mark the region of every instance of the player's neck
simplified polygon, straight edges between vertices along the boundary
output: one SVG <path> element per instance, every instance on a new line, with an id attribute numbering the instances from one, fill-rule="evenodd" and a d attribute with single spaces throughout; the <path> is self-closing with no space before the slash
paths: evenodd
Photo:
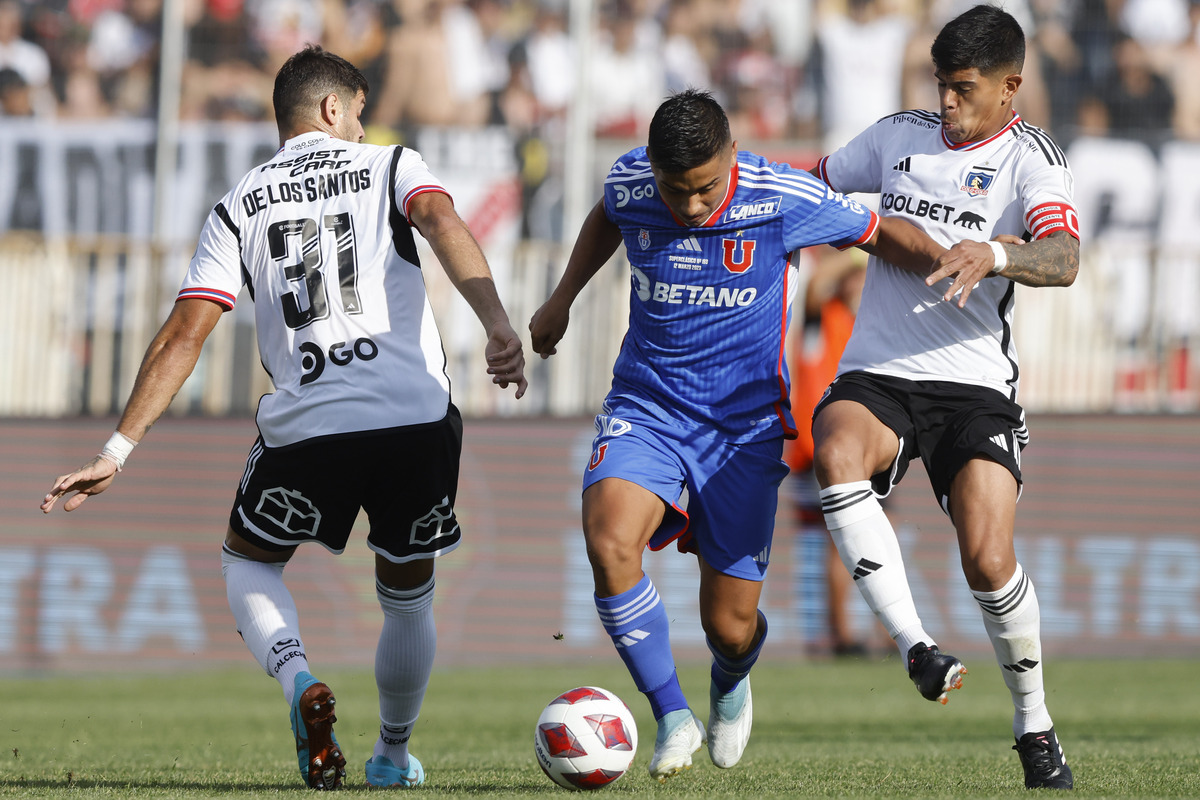
<path id="1" fill-rule="evenodd" d="M 984 128 L 985 132 L 970 141 L 974 142 L 985 141 L 995 136 L 1002 131 L 1014 121 L 1018 116 L 1012 108 L 1006 106 L 1003 112 L 997 115 L 996 119 L 989 125 Z"/>

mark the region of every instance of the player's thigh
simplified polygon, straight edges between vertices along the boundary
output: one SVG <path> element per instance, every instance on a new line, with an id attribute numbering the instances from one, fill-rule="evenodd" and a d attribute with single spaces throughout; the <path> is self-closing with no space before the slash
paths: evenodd
<path id="1" fill-rule="evenodd" d="M 611 550 L 640 552 L 649 544 L 659 548 L 686 529 L 686 514 L 678 507 L 684 484 L 685 472 L 679 453 L 679 433 L 639 413 L 637 409 L 616 407 L 610 415 L 597 416 L 598 434 L 593 442 L 591 455 L 583 477 L 583 529 L 593 561 Z"/>
<path id="2" fill-rule="evenodd" d="M 336 439 L 282 448 L 267 448 L 260 437 L 251 449 L 244 474 L 237 491 L 229 520 L 229 528 L 242 540 L 262 553 L 279 552 L 281 561 L 296 545 L 315 540 L 334 553 L 342 553 L 359 510 L 358 496 L 348 480 L 349 467 L 356 459 L 357 446 L 354 440 Z"/>
<path id="3" fill-rule="evenodd" d="M 985 459 L 1003 467 L 1012 477 L 1019 497 L 1022 478 L 1021 453 L 1029 437 L 1021 407 L 997 391 L 988 388 L 958 384 L 929 382 L 913 399 L 919 449 L 938 503 L 953 519 L 956 513 L 950 491 L 961 470 L 974 459 Z M 1015 497 L 1006 496 L 1005 502 L 1015 502 Z"/>
<path id="4" fill-rule="evenodd" d="M 851 373 L 840 377 L 833 383 L 815 411 L 813 427 L 814 445 L 814 470 L 822 487 L 871 479 L 876 494 L 886 496 L 905 473 L 909 459 L 914 455 L 912 425 L 903 392 L 886 378 L 860 373 Z"/>
<path id="5" fill-rule="evenodd" d="M 638 552 L 644 549 L 663 520 L 665 513 L 665 502 L 657 493 L 627 478 L 607 477 L 591 484 L 584 490 L 582 506 L 583 527 L 589 553 L 615 549 Z"/>
<path id="6" fill-rule="evenodd" d="M 439 557 L 457 548 L 462 536 L 455 509 L 460 468 L 462 425 L 457 409 L 451 406 L 446 417 L 437 423 L 396 429 L 373 438 L 370 453 L 356 466 L 357 479 L 365 489 L 362 505 L 369 519 L 368 547 L 384 559 L 398 565 Z M 400 580 L 402 576 L 424 574 L 424 569 L 384 570 L 390 579 Z"/>
<path id="7" fill-rule="evenodd" d="M 709 566 L 719 572 L 741 580 L 762 581 L 769 564 L 780 484 L 789 471 L 782 459 L 782 439 L 773 440 L 741 444 L 732 444 L 710 441 L 694 441 L 685 445 L 684 456 L 687 470 L 689 529 L 692 542 L 691 546 Z"/>

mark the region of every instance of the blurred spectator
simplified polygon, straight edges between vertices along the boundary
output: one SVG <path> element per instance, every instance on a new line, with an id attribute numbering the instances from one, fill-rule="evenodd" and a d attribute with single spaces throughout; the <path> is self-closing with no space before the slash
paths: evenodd
<path id="1" fill-rule="evenodd" d="M 1185 140 L 1200 141 L 1200 2 L 1193 2 L 1189 10 L 1189 34 L 1185 43 L 1176 50 L 1169 75 L 1170 85 L 1175 97 L 1175 112 L 1173 122 L 1174 135 Z"/>
<path id="2" fill-rule="evenodd" d="M 849 0 L 844 13 L 831 13 L 818 21 L 813 59 L 813 68 L 823 135 L 822 152 L 830 153 L 842 146 L 867 127 L 886 115 L 902 110 L 899 75 L 902 71 L 905 51 L 914 27 L 909 18 L 890 9 L 884 0 Z"/>
<path id="3" fill-rule="evenodd" d="M 422 0 L 392 33 L 387 44 L 387 67 L 373 119 L 374 124 L 394 129 L 404 126 L 480 126 L 488 120 L 491 102 L 485 43 L 477 19 L 460 0 Z"/>
<path id="4" fill-rule="evenodd" d="M 307 43 L 321 43 L 324 30 L 324 18 L 322 0 L 244 0 L 250 21 L 250 32 L 257 46 L 266 56 L 265 71 L 273 77 L 275 73 L 288 57 L 304 48 Z"/>
<path id="5" fill-rule="evenodd" d="M 1081 96 L 1075 104 L 1075 118 L 1072 122 L 1070 127 L 1072 139 L 1079 137 L 1102 137 L 1108 135 L 1110 126 L 1108 109 L 1104 101 L 1094 94 L 1089 92 Z"/>
<path id="6" fill-rule="evenodd" d="M 157 99 L 157 81 L 162 20 L 162 0 L 127 0 L 122 9 L 108 9 L 97 14 L 92 24 L 87 50 L 87 64 L 99 76 L 101 88 L 109 104 L 118 114 L 144 117 L 153 115 Z"/>
<path id="7" fill-rule="evenodd" d="M 690 88 L 713 90 L 709 64 L 716 60 L 716 48 L 715 43 L 702 23 L 702 16 L 699 12 L 697 0 L 670 0 L 663 23 L 664 31 L 663 56 L 667 88 L 670 93 Z"/>
<path id="8" fill-rule="evenodd" d="M 770 32 L 764 29 L 743 35 L 742 44 L 726 61 L 724 82 L 727 95 L 726 107 L 735 138 L 759 140 L 782 138 L 790 133 L 792 98 L 797 72 L 784 67 L 775 59 Z"/>
<path id="9" fill-rule="evenodd" d="M 813 0 L 789 0 L 782 2 L 775 0 L 738 0 L 738 21 L 742 30 L 751 38 L 764 34 L 770 41 L 770 49 L 776 61 L 785 69 L 793 72 L 801 69 L 809 59 L 815 31 Z"/>
<path id="10" fill-rule="evenodd" d="M 188 32 L 188 57 L 184 66 L 181 100 L 181 117 L 185 119 L 230 118 L 266 120 L 271 118 L 272 74 L 266 69 L 267 55 L 251 31 L 252 23 L 249 12 L 242 0 L 206 0 Z"/>
<path id="11" fill-rule="evenodd" d="M 0 115 L 7 117 L 32 117 L 34 113 L 30 88 L 26 80 L 15 70 L 9 67 L 0 68 Z"/>
<path id="12" fill-rule="evenodd" d="M 1086 85 L 1086 78 L 1083 52 L 1072 35 L 1073 28 L 1080 3 L 1063 3 L 1056 0 L 1033 0 L 1032 9 L 1037 20 L 1034 36 L 1038 50 L 1042 55 L 1042 76 L 1045 82 L 1050 112 L 1049 126 L 1060 141 L 1074 136 L 1074 127 L 1077 117 L 1077 106 L 1084 96 L 1080 89 Z"/>
<path id="13" fill-rule="evenodd" d="M 823 639 L 831 656 L 863 656 L 873 649 L 856 631 L 849 604 L 854 603 L 864 612 L 866 608 L 851 589 L 852 580 L 829 536 L 821 508 L 820 488 L 813 472 L 812 412 L 836 376 L 838 363 L 851 332 L 861 296 L 866 270 L 865 257 L 860 257 L 861 251 L 839 251 L 823 246 L 813 256 L 812 273 L 798 303 L 803 309 L 795 313 L 798 323 L 789 346 L 790 400 L 799 436 L 785 444 L 784 457 L 792 473 L 784 485 L 795 514 L 802 558 L 815 560 L 818 553 L 824 553 L 822 569 L 802 568 L 799 589 L 804 616 L 802 626 L 813 649 Z M 876 632 L 867 638 L 878 640 L 880 652 L 888 652 L 892 642 L 876 623 Z M 823 619 L 813 619 L 813 611 L 824 606 Z M 813 635 L 819 627 L 824 635 Z"/>
<path id="14" fill-rule="evenodd" d="M 513 36 L 507 25 L 506 11 L 501 0 L 467 0 L 467 7 L 475 18 L 483 43 L 483 49 L 480 54 L 482 74 L 486 89 L 493 98 L 509 84 L 510 59 L 509 55 L 514 45 Z"/>
<path id="15" fill-rule="evenodd" d="M 665 65 L 657 50 L 639 46 L 637 33 L 641 22 L 627 2 L 619 0 L 601 10 L 602 21 L 594 44 L 589 72 L 591 99 L 596 133 L 601 136 L 618 137 L 636 137 L 644 131 L 667 90 Z"/>
<path id="16" fill-rule="evenodd" d="M 110 116 L 113 111 L 105 95 L 100 76 L 88 62 L 87 50 L 88 30 L 81 26 L 75 26 L 63 38 L 63 46 L 60 58 L 61 78 L 59 82 L 59 104 L 57 113 L 60 118 L 81 120 L 98 119 Z"/>
<path id="17" fill-rule="evenodd" d="M 392 30 L 399 21 L 391 3 L 378 0 L 323 0 L 323 47 L 341 56 L 360 68 L 373 91 L 381 87 L 383 60 L 386 44 Z M 373 111 L 375 98 L 373 94 L 366 113 Z"/>
<path id="18" fill-rule="evenodd" d="M 1189 34 L 1189 0 L 1124 0 L 1120 5 L 1119 18 L 1121 29 L 1140 44 L 1158 71 L 1168 70 L 1174 49 L 1185 42 Z"/>
<path id="19" fill-rule="evenodd" d="M 565 0 L 538 0 L 538 7 L 533 27 L 525 43 L 525 51 L 533 92 L 537 99 L 543 120 L 560 120 L 565 117 L 566 108 L 574 91 L 576 70 L 574 46 L 566 29 Z"/>
<path id="20" fill-rule="evenodd" d="M 1099 93 L 1107 109 L 1110 135 L 1123 138 L 1139 139 L 1152 143 L 1160 143 L 1169 137 L 1174 114 L 1174 97 L 1166 80 L 1154 72 L 1144 48 L 1136 39 L 1127 36 L 1118 41 L 1115 49 L 1113 71 L 1102 84 Z"/>
<path id="21" fill-rule="evenodd" d="M 507 83 L 495 94 L 490 122 L 507 126 L 517 138 L 528 136 L 534 133 L 540 122 L 540 113 L 531 75 L 524 43 L 518 43 L 509 50 L 507 61 Z"/>
<path id="22" fill-rule="evenodd" d="M 23 10 L 18 0 L 0 0 L 0 68 L 7 67 L 16 71 L 28 86 L 35 112 L 40 115 L 53 116 L 55 104 L 51 84 L 50 62 L 44 47 L 22 38 Z"/>

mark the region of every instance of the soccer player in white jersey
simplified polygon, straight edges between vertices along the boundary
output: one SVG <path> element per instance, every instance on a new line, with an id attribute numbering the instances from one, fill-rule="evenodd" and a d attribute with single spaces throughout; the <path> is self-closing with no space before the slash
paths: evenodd
<path id="1" fill-rule="evenodd" d="M 751 732 L 752 702 L 748 675 L 764 644 L 768 624 L 757 605 L 769 559 L 778 485 L 789 469 L 781 458 L 784 437 L 796 434 L 790 412 L 784 341 L 797 274 L 797 250 L 812 245 L 858 246 L 926 272 L 943 249 L 904 220 L 886 219 L 834 192 L 807 173 L 736 148 L 724 110 L 708 93 L 689 90 L 672 96 L 658 108 L 650 125 L 648 143 L 617 159 L 605 182 L 604 195 L 585 219 L 559 285 L 531 320 L 532 346 L 543 358 L 553 354 L 567 327 L 571 303 L 586 284 L 623 243 L 632 268 L 629 328 L 615 366 L 612 388 L 596 421 L 597 433 L 583 483 L 583 530 L 593 573 L 599 618 L 658 721 L 650 774 L 661 781 L 692 765 L 692 754 L 707 740 L 713 764 L 726 769 L 739 762 Z M 708 730 L 689 708 L 675 673 L 666 609 L 641 565 L 644 548 L 662 549 L 672 542 L 700 560 L 700 618 L 712 656 Z"/>
<path id="2" fill-rule="evenodd" d="M 423 768 L 407 748 L 432 669 L 436 639 L 433 615 L 434 559 L 458 547 L 461 535 L 454 513 L 461 445 L 462 420 L 452 402 L 441 343 L 424 288 L 412 228 L 420 232 L 484 326 L 487 370 L 499 387 L 514 386 L 518 399 L 526 390 L 523 349 L 499 299 L 486 260 L 443 187 L 418 154 L 408 149 L 361 144 L 367 82 L 355 66 L 317 46 L 291 56 L 277 74 L 273 98 L 282 146 L 273 158 L 246 175 L 212 210 L 171 313 L 148 350 L 116 431 L 100 454 L 77 471 L 57 479 L 41 505 L 46 513 L 65 494 L 68 512 L 110 486 L 130 452 L 163 413 L 196 364 L 202 345 L 224 311 L 231 310 L 243 285 L 254 303 L 260 355 L 276 390 L 262 398 L 257 416 L 259 432 L 234 501 L 222 555 L 228 598 L 240 635 L 261 666 L 281 684 L 290 713 L 301 775 L 312 788 L 333 789 L 342 785 L 346 761 L 333 734 L 335 699 L 329 687 L 310 674 L 293 599 L 281 575 L 299 543 L 314 541 L 340 554 L 361 507 L 371 522 L 366 544 L 375 552 L 376 588 L 384 619 L 375 662 L 382 727 L 365 771 L 369 786 L 412 787 L 424 782 Z"/>
<path id="3" fill-rule="evenodd" d="M 859 313 L 836 378 L 814 413 L 815 464 L 826 523 L 860 591 L 898 645 L 912 680 L 925 698 L 946 702 L 946 691 L 961 686 L 962 663 L 941 651 L 920 623 L 907 582 L 896 536 L 878 501 L 902 478 L 910 458 L 922 457 L 938 501 L 957 531 L 962 565 L 1015 706 L 1013 729 L 1027 787 L 1072 788 L 1072 779 L 1045 703 L 1038 603 L 1031 580 L 1017 561 L 1013 545 L 1015 510 L 1021 484 L 1020 453 L 1028 438 L 1023 411 L 1016 401 L 1019 372 L 1011 331 L 1015 285 L 1064 286 L 1072 284 L 1078 268 L 1078 227 L 1072 201 L 1072 178 L 1062 153 L 1046 133 L 1023 122 L 1013 109 L 1024 56 L 1024 35 L 1016 20 L 998 8 L 980 5 L 948 22 L 930 48 L 941 101 L 941 112 L 908 111 L 879 120 L 813 170 L 837 192 L 880 192 L 881 215 L 909 220 L 950 249 L 936 260 L 932 273 L 908 271 L 884 259 L 871 257 Z"/>

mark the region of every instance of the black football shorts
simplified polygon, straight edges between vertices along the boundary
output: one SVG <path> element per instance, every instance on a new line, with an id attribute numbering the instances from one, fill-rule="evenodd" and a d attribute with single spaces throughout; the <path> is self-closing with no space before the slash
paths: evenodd
<path id="1" fill-rule="evenodd" d="M 324 438 L 279 448 L 267 448 L 260 437 L 252 447 L 230 516 L 230 527 L 249 542 L 268 550 L 286 550 L 302 542 L 317 541 L 334 553 L 342 553 L 361 508 L 369 519 L 368 547 L 395 563 L 439 556 L 459 546 L 461 534 L 454 511 L 461 453 L 462 423 L 458 410 L 450 404 L 447 415 L 440 422 Z"/>
<path id="2" fill-rule="evenodd" d="M 945 381 L 916 381 L 863 372 L 850 372 L 835 379 L 816 408 L 814 416 L 826 405 L 839 400 L 857 401 L 894 432 L 900 441 L 900 451 L 890 468 L 872 477 L 872 489 L 878 496 L 886 496 L 905 474 L 909 461 L 919 456 L 924 464 L 939 505 L 946 511 L 952 480 L 970 459 L 981 457 L 995 461 L 1008 469 L 1020 486 L 1022 479 L 1020 463 L 1021 451 L 1029 440 L 1023 408 L 997 391 L 987 387 Z"/>

